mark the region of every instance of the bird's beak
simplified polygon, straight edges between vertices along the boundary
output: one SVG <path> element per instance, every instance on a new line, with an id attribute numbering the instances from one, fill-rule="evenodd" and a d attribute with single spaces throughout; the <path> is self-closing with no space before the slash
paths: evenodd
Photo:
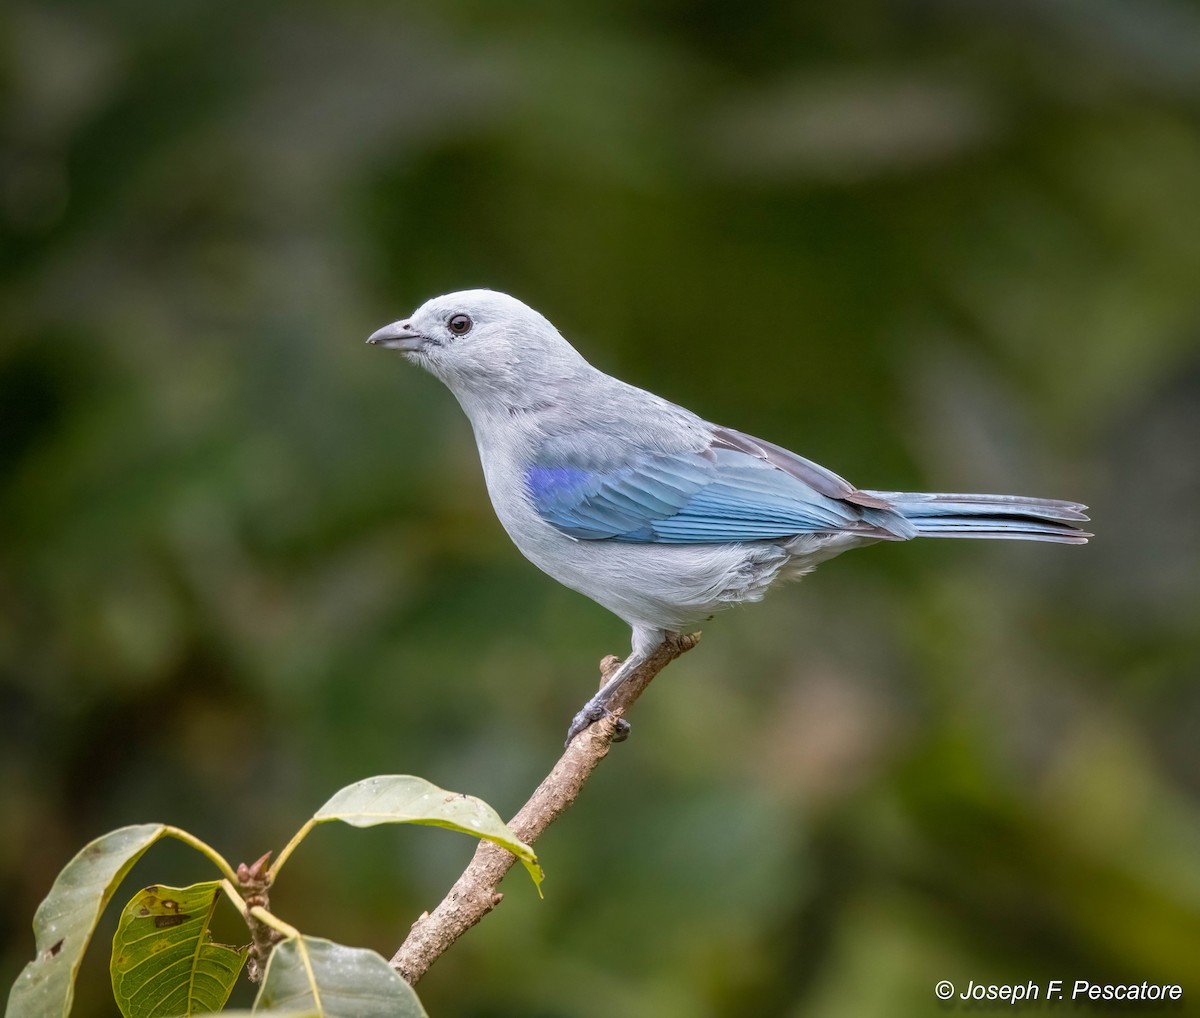
<path id="1" fill-rule="evenodd" d="M 414 330 L 408 321 L 398 321 L 381 328 L 369 336 L 367 343 L 408 352 L 417 352 L 422 350 L 425 344 L 425 338 Z"/>

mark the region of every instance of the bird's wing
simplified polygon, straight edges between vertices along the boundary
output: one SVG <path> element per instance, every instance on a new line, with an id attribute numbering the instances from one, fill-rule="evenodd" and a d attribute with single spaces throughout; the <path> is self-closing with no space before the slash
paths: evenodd
<path id="1" fill-rule="evenodd" d="M 618 457 L 596 455 L 595 450 L 567 450 L 547 445 L 524 474 L 526 492 L 540 517 L 563 533 L 580 540 L 609 540 L 643 543 L 697 544 L 780 539 L 807 533 L 857 532 L 867 536 L 894 539 L 908 537 L 906 521 L 865 494 L 858 503 L 847 496 L 859 494 L 852 486 L 807 460 L 795 456 L 800 466 L 790 470 L 770 460 L 767 453 L 791 456 L 783 450 L 756 441 L 716 428 L 708 446 L 698 451 L 668 452 L 628 448 Z"/>
<path id="2" fill-rule="evenodd" d="M 889 510 L 893 508 L 888 502 L 859 489 L 839 475 L 815 462 L 784 448 L 732 429 L 715 426 L 712 430 L 711 442 L 714 448 L 726 448 L 741 452 L 770 464 L 826 496 L 866 507 Z"/>

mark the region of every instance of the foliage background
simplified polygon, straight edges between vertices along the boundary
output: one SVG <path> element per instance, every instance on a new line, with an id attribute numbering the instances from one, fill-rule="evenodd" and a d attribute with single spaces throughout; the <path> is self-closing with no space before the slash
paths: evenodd
<path id="1" fill-rule="evenodd" d="M 1176 0 L 785 3 L 434 4 L 15 0 L 0 13 L 0 223 L 0 973 L 6 986 L 32 952 L 29 919 L 59 867 L 91 836 L 132 821 L 170 820 L 247 862 L 288 835 L 336 787 L 373 773 L 413 772 L 513 811 L 556 756 L 567 718 L 593 686 L 599 657 L 626 648 L 623 625 L 523 562 L 490 514 L 466 421 L 438 384 L 361 340 L 433 294 L 479 284 L 512 291 L 549 315 L 596 364 L 719 420 L 804 452 L 867 487 L 1016 491 L 1091 503 L 1099 538 L 1086 549 L 950 541 L 871 549 L 844 558 L 760 606 L 721 618 L 637 707 L 634 737 L 598 772 L 575 811 L 539 845 L 548 876 L 544 903 L 515 875 L 504 906 L 438 964 L 420 989 L 433 1015 L 882 1016 L 932 1013 L 934 981 L 1166 980 L 1200 996 L 1200 528 L 1200 345 L 1200 10 Z M 438 900 L 473 848 L 447 831 L 319 831 L 293 861 L 273 903 L 307 931 L 391 953 L 414 916 Z M 110 1014 L 103 950 L 87 967 L 78 1014 Z M 181 882 L 205 872 L 164 849 L 134 875 Z"/>

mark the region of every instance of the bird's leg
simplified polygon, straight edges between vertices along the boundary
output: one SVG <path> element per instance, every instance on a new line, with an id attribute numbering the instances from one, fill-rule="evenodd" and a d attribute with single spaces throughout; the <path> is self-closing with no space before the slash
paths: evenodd
<path id="1" fill-rule="evenodd" d="M 569 727 L 566 742 L 567 746 L 581 732 L 592 724 L 611 713 L 609 705 L 615 693 L 629 677 L 644 663 L 668 636 L 665 630 L 636 626 L 633 628 L 631 654 L 614 670 L 608 671 L 602 662 L 603 682 L 599 690 L 575 715 Z M 623 741 L 629 736 L 630 724 L 619 717 L 613 742 Z"/>
<path id="2" fill-rule="evenodd" d="M 624 681 L 646 658 L 634 652 L 629 655 L 605 680 L 596 694 L 575 714 L 569 727 L 565 745 L 569 745 L 575 736 L 597 721 L 610 713 L 608 706 L 609 700 Z M 623 741 L 627 737 L 630 727 L 628 722 L 620 718 L 613 742 Z"/>

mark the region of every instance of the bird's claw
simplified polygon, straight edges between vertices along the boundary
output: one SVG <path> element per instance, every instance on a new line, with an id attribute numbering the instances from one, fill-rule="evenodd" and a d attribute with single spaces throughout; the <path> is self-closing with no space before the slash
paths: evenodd
<path id="1" fill-rule="evenodd" d="M 569 746 L 576 736 L 602 718 L 608 710 L 601 701 L 591 700 L 574 716 L 568 730 L 564 746 Z"/>
<path id="2" fill-rule="evenodd" d="M 612 712 L 602 702 L 590 701 L 574 716 L 569 727 L 564 746 L 569 746 L 576 736 L 596 722 L 607 716 L 612 716 Z M 623 718 L 616 717 L 612 742 L 621 742 L 627 740 L 631 727 L 630 723 Z"/>

